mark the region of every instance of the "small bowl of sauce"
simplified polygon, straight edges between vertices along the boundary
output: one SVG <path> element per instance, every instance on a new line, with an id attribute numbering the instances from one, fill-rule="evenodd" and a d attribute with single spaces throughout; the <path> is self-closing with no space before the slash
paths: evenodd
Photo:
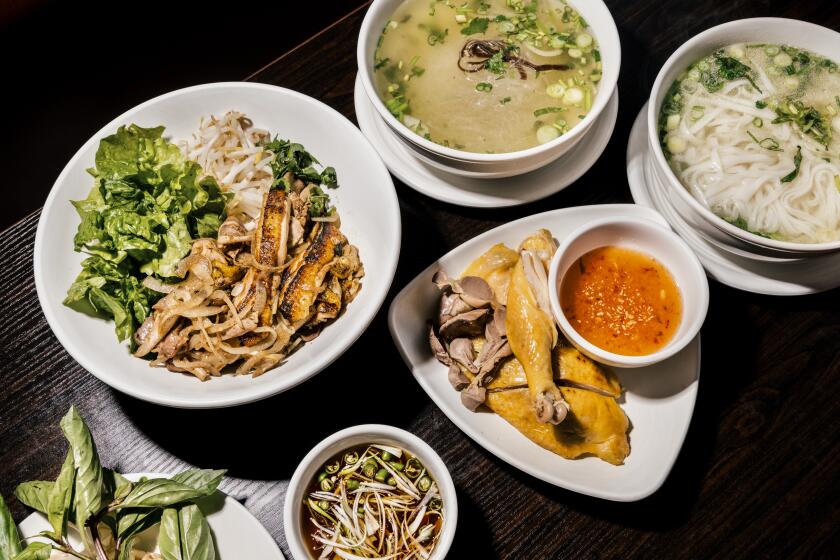
<path id="1" fill-rule="evenodd" d="M 708 305 L 708 284 L 702 267 L 690 248 L 670 230 L 643 218 L 617 217 L 592 222 L 573 232 L 562 242 L 552 261 L 549 272 L 549 293 L 552 310 L 560 330 L 583 353 L 604 364 L 620 367 L 642 367 L 668 358 L 686 346 L 696 335 L 704 321 Z"/>

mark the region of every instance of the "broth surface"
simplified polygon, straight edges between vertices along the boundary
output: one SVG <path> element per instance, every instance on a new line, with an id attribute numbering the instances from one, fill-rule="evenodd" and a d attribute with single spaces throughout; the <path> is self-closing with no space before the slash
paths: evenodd
<path id="1" fill-rule="evenodd" d="M 590 110 L 601 75 L 601 63 L 596 41 L 586 23 L 574 9 L 560 0 L 509 1 L 501 0 L 458 2 L 406 0 L 395 12 L 383 32 L 375 57 L 374 79 L 380 97 L 394 115 L 415 132 L 439 144 L 472 152 L 502 153 L 526 149 L 551 140 L 573 128 Z M 469 56 L 462 56 L 464 48 L 470 49 Z"/>
<path id="2" fill-rule="evenodd" d="M 605 350 L 621 355 L 647 355 L 662 349 L 673 336 L 680 324 L 682 312 L 681 294 L 670 272 L 659 262 L 646 254 L 627 248 L 608 246 L 595 249 L 582 256 L 566 273 L 561 284 L 561 307 L 572 327 L 588 341 Z"/>

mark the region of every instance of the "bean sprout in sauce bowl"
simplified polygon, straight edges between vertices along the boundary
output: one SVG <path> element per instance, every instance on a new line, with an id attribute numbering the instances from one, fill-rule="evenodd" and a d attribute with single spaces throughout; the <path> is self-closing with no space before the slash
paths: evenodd
<path id="1" fill-rule="evenodd" d="M 632 249 L 615 246 L 607 246 L 594 249 L 581 256 L 566 272 L 561 285 L 561 304 L 563 312 L 574 329 L 583 337 L 600 348 L 617 354 L 633 356 L 647 355 L 662 349 L 672 339 L 680 324 L 682 316 L 682 296 L 673 276 L 659 261 L 644 253 Z"/>
<path id="2" fill-rule="evenodd" d="M 443 526 L 443 502 L 436 482 L 421 461 L 415 456 L 401 448 L 379 444 L 353 446 L 325 462 L 311 482 L 302 507 L 303 525 L 308 536 L 307 545 L 314 558 L 428 558 L 437 546 Z"/>

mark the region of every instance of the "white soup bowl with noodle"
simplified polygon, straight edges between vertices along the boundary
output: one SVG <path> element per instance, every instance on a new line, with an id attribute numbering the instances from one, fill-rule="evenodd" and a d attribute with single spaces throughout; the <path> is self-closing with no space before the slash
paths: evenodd
<path id="1" fill-rule="evenodd" d="M 718 216 L 706 205 L 697 199 L 681 181 L 670 166 L 660 142 L 659 131 L 660 111 L 672 85 L 692 64 L 721 48 L 737 44 L 788 45 L 815 53 L 836 62 L 840 60 L 840 33 L 811 23 L 783 18 L 754 18 L 729 22 L 709 29 L 693 37 L 674 52 L 664 64 L 653 85 L 647 111 L 648 138 L 651 154 L 649 163 L 654 175 L 664 188 L 664 193 L 683 219 L 711 242 L 742 254 L 753 254 L 757 257 L 802 258 L 840 251 L 840 240 L 834 240 L 808 243 L 769 238 L 746 230 Z"/>

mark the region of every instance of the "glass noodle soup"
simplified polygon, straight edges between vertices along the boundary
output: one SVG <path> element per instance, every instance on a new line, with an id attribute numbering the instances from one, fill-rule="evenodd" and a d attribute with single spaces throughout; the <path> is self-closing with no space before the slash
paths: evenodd
<path id="1" fill-rule="evenodd" d="M 374 80 L 380 97 L 395 117 L 415 132 L 438 144 L 470 152 L 499 153 L 523 150 L 554 139 L 572 129 L 591 109 L 601 75 L 600 55 L 595 38 L 584 20 L 571 6 L 560 0 L 518 0 L 452 1 L 406 0 L 397 9 L 384 29 L 375 55 Z"/>
<path id="2" fill-rule="evenodd" d="M 676 175 L 693 196 L 720 217 L 739 227 L 757 235 L 783 241 L 806 243 L 840 241 L 840 73 L 835 62 L 808 51 L 785 45 L 761 44 L 735 44 L 719 50 L 691 65 L 673 84 L 667 94 L 660 111 L 659 134 L 665 155 Z"/>

